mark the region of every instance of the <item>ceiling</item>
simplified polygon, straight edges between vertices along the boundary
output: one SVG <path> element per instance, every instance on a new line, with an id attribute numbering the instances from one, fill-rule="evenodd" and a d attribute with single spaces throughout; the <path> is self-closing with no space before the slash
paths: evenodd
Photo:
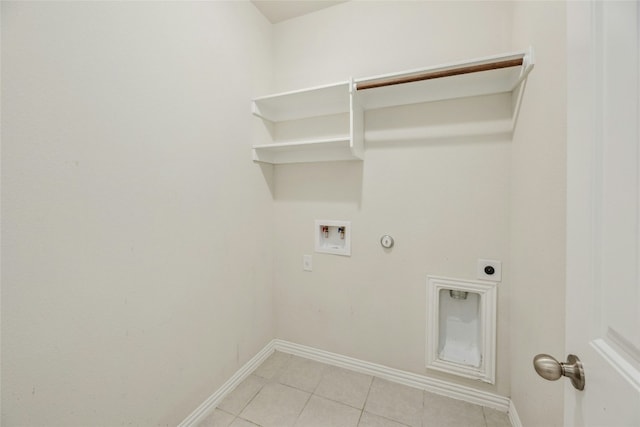
<path id="1" fill-rule="evenodd" d="M 282 21 L 307 14 L 342 3 L 346 2 L 347 0 L 332 1 L 328 0 L 250 0 L 270 22 L 274 24 Z"/>

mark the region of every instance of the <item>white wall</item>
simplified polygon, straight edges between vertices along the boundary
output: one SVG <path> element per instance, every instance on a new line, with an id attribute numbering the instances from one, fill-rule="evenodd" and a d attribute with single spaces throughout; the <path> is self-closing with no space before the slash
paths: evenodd
<path id="1" fill-rule="evenodd" d="M 511 286 L 509 252 L 509 179 L 511 144 L 506 136 L 465 134 L 462 129 L 505 119 L 511 102 L 504 95 L 390 109 L 366 114 L 367 142 L 365 163 L 333 163 L 278 166 L 275 171 L 275 274 L 276 332 L 279 338 L 421 374 L 425 374 L 426 275 L 430 274 L 462 278 L 475 278 L 477 258 L 494 258 L 504 261 L 504 279 L 499 289 L 497 385 L 491 386 L 443 375 L 446 379 L 509 395 L 508 332 L 508 294 Z M 274 36 L 276 89 L 285 90 L 408 69 L 511 51 L 512 4 L 508 2 L 349 2 L 275 25 Z M 352 257 L 344 257 L 313 253 L 313 219 L 352 220 Z M 394 237 L 397 245 L 388 253 L 379 244 L 380 236 L 387 233 Z M 302 272 L 302 254 L 313 254 L 313 273 Z"/>
<path id="2" fill-rule="evenodd" d="M 549 382 L 537 376 L 532 366 L 532 358 L 539 353 L 548 353 L 560 359 L 564 357 L 565 303 L 565 287 L 566 139 L 566 5 L 562 2 L 516 2 L 514 6 L 514 46 L 531 43 L 536 49 L 536 65 L 528 81 L 519 121 L 512 147 L 511 200 L 511 271 L 513 283 L 511 291 L 511 388 L 512 398 L 522 422 L 526 427 L 559 426 L 563 424 L 563 381 Z"/>
<path id="3" fill-rule="evenodd" d="M 249 2 L 42 2 L 2 2 L 2 425 L 176 425 L 273 337 L 271 227 L 273 221 L 268 169 L 261 170 L 251 162 L 250 147 L 254 128 L 248 101 L 257 93 L 270 89 L 271 26 Z"/>
<path id="4" fill-rule="evenodd" d="M 539 351 L 562 355 L 564 338 L 564 4 L 552 2 L 358 2 L 353 1 L 272 26 L 248 2 L 164 3 L 2 3 L 2 424 L 15 425 L 177 424 L 274 336 L 422 374 L 424 370 L 426 274 L 473 278 L 479 256 L 504 260 L 503 282 L 499 288 L 497 385 L 484 388 L 513 398 L 524 425 L 560 425 L 562 418 L 562 385 L 537 379 L 530 360 Z M 525 48 L 534 44 L 539 59 L 528 85 L 514 142 L 501 135 L 472 136 L 462 130 L 503 121 L 510 100 L 497 96 L 370 112 L 366 115 L 369 142 L 365 162 L 277 166 L 276 170 L 251 164 L 249 146 L 263 131 L 249 113 L 249 99 L 257 95 Z M 313 219 L 350 219 L 353 223 L 353 257 L 313 254 Z M 396 248 L 386 253 L 377 241 L 384 232 L 395 236 Z M 302 254 L 314 255 L 314 272 L 302 273 Z M 478 385 L 439 374 L 449 380 Z"/>

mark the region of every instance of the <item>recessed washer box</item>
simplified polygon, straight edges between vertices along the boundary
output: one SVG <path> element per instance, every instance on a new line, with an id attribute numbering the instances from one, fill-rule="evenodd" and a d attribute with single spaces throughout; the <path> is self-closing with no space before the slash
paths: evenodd
<path id="1" fill-rule="evenodd" d="M 497 282 L 489 281 L 456 279 L 428 275 L 427 280 L 427 305 L 426 368 L 482 381 L 491 384 L 495 384 L 496 339 Z"/>
<path id="2" fill-rule="evenodd" d="M 315 252 L 333 254 L 347 256 L 351 255 L 351 221 L 329 220 L 315 220 Z"/>

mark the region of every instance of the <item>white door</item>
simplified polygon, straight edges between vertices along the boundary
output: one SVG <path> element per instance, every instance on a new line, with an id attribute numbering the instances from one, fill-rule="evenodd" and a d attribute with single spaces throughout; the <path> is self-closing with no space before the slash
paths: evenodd
<path id="1" fill-rule="evenodd" d="M 567 2 L 568 47 L 568 146 L 567 241 L 566 352 L 576 354 L 583 362 L 586 382 L 584 391 L 575 390 L 567 380 L 565 386 L 565 426 L 640 426 L 640 174 L 639 125 L 640 121 L 639 36 L 640 8 L 637 1 Z"/>

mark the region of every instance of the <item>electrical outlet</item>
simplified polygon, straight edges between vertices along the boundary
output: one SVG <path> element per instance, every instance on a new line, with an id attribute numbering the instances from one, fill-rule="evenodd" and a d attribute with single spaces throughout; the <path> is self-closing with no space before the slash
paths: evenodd
<path id="1" fill-rule="evenodd" d="M 303 270 L 306 271 L 312 271 L 312 256 L 310 255 L 303 255 Z"/>
<path id="2" fill-rule="evenodd" d="M 500 260 L 482 259 L 478 259 L 477 266 L 477 278 L 480 279 L 487 280 L 495 282 L 501 282 L 501 268 L 502 264 Z"/>

